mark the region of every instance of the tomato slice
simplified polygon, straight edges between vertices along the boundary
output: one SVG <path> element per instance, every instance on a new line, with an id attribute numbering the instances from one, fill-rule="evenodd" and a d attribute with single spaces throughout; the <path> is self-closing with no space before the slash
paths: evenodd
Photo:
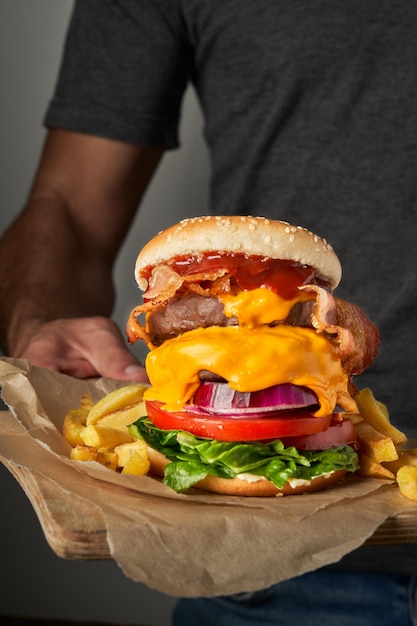
<path id="1" fill-rule="evenodd" d="M 325 431 L 332 419 L 332 415 L 321 417 L 313 416 L 305 411 L 279 412 L 262 417 L 229 418 L 216 415 L 204 415 L 190 411 L 176 412 L 169 412 L 163 409 L 161 403 L 156 401 L 146 401 L 147 415 L 155 426 L 164 430 L 185 430 L 195 435 L 221 441 L 252 441 L 311 435 Z"/>
<path id="2" fill-rule="evenodd" d="M 340 420 L 333 420 L 329 427 L 324 431 L 314 434 L 288 438 L 283 439 L 285 446 L 293 446 L 300 450 L 323 450 L 348 444 L 354 444 L 357 440 L 357 435 L 351 420 L 347 418 Z"/>

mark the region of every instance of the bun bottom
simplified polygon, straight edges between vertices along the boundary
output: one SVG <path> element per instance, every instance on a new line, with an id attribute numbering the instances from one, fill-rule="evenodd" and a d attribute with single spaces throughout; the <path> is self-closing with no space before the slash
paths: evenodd
<path id="1" fill-rule="evenodd" d="M 326 489 L 340 481 L 347 472 L 344 470 L 340 470 L 324 475 L 312 479 L 309 483 L 292 486 L 287 483 L 280 489 L 267 479 L 262 479 L 250 482 L 243 479 L 237 478 L 230 479 L 209 475 L 195 485 L 195 488 L 214 493 L 226 495 L 249 496 L 259 496 L 263 497 L 285 495 L 296 495 L 309 493 Z M 148 450 L 150 465 L 150 473 L 159 476 L 163 476 L 165 466 L 170 462 L 163 454 L 149 447 Z"/>

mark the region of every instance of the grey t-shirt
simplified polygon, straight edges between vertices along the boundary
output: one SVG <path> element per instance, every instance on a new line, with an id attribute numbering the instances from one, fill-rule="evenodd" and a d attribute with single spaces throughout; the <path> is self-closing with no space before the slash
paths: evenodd
<path id="1" fill-rule="evenodd" d="M 205 136 L 212 157 L 211 208 L 215 214 L 259 214 L 306 226 L 331 242 L 343 264 L 343 279 L 335 294 L 359 304 L 379 328 L 382 337 L 381 350 L 374 364 L 355 382 L 359 387 L 371 386 L 376 396 L 388 404 L 394 423 L 417 437 L 416 403 L 413 394 L 416 367 L 417 255 L 417 5 L 396 0 L 357 0 L 347 3 L 342 0 L 221 0 L 84 0 L 76 2 L 56 91 L 44 121 L 48 127 L 61 127 L 133 143 L 164 145 L 168 150 L 178 147 L 177 131 L 183 93 L 188 83 L 193 82 L 205 116 Z M 411 565 L 413 550 L 406 550 L 397 562 L 407 570 Z M 364 565 L 369 567 L 377 552 L 373 548 Z M 385 566 L 392 568 L 394 547 Z"/>

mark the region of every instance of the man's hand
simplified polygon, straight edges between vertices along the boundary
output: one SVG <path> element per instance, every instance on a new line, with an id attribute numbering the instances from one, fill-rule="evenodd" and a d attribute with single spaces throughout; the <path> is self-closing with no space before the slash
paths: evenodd
<path id="1" fill-rule="evenodd" d="M 145 370 L 127 348 L 119 329 L 113 321 L 105 317 L 90 317 L 88 318 L 62 319 L 42 324 L 27 334 L 21 336 L 20 340 L 13 353 L 15 357 L 30 360 L 32 364 L 70 375 L 79 378 L 86 378 L 100 376 L 123 380 L 130 380 L 140 382 L 149 382 Z"/>

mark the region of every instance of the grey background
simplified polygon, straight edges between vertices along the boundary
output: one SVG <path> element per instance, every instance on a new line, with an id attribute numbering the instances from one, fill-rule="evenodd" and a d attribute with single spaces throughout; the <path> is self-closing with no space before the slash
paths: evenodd
<path id="1" fill-rule="evenodd" d="M 34 512 L 24 493 L 6 469 L 0 463 L 0 483 L 2 506 L 0 518 L 0 546 L 2 577 L 0 588 L 0 614 L 26 615 L 49 618 L 60 618 L 163 626 L 168 625 L 175 599 L 128 580 L 114 562 L 74 562 L 58 558 L 48 546 Z M 44 137 L 42 119 L 54 85 L 61 55 L 62 45 L 73 0 L 0 0 L 0 159 L 0 230 L 1 234 L 23 206 L 30 187 Z M 202 136 L 203 126 L 200 112 L 191 89 L 185 96 L 180 133 L 181 149 L 166 155 L 147 193 L 140 212 L 119 256 L 115 271 L 118 294 L 113 317 L 123 329 L 129 310 L 137 303 L 139 294 L 133 276 L 133 265 L 140 247 L 159 230 L 186 216 L 205 214 L 208 209 L 209 160 Z M 137 348 L 137 355 L 143 358 L 145 351 Z"/>

